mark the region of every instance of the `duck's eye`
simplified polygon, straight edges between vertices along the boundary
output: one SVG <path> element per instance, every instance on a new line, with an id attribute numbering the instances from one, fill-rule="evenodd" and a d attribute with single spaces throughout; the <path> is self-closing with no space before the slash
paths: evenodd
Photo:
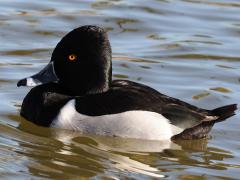
<path id="1" fill-rule="evenodd" d="M 68 56 L 68 58 L 70 61 L 74 61 L 77 60 L 77 56 L 74 54 L 72 54 Z"/>

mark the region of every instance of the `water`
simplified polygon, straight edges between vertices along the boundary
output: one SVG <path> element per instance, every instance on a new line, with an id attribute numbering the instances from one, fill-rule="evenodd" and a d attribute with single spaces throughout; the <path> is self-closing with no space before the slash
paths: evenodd
<path id="1" fill-rule="evenodd" d="M 41 1 L 17 0 L 1 0 L 0 5 L 0 40 L 1 44 L 0 57 L 0 178 L 9 179 L 17 178 L 30 179 L 56 178 L 61 179 L 86 177 L 108 179 L 149 179 L 153 178 L 182 179 L 239 179 L 240 173 L 240 163 L 239 127 L 240 113 L 224 122 L 215 125 L 208 139 L 191 141 L 183 141 L 178 143 L 137 140 L 82 135 L 78 133 L 64 130 L 43 128 L 30 123 L 19 116 L 19 111 L 22 100 L 29 90 L 28 88 L 16 88 L 17 80 L 36 73 L 49 61 L 53 48 L 63 35 L 78 26 L 88 24 L 100 25 L 108 30 L 113 50 L 113 77 L 127 79 L 147 84 L 166 94 L 176 97 L 200 107 L 210 109 L 229 104 L 240 102 L 240 39 L 240 2 L 235 0 L 170 0 L 126 1 L 122 0 L 96 1 L 89 0 L 85 1 L 72 0 L 68 1 L 46 0 Z"/>

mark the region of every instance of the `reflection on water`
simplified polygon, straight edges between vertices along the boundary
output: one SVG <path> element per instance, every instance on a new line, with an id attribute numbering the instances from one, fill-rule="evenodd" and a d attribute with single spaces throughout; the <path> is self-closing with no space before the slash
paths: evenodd
<path id="1" fill-rule="evenodd" d="M 181 179 L 237 179 L 240 174 L 239 117 L 239 110 L 236 116 L 214 127 L 208 139 L 191 141 L 165 142 L 104 137 L 85 135 L 76 132 L 44 128 L 34 125 L 19 117 L 19 111 L 22 100 L 29 90 L 28 88 L 16 88 L 17 80 L 39 71 L 49 60 L 53 49 L 62 36 L 72 29 L 81 25 L 94 24 L 105 27 L 109 34 L 113 50 L 113 77 L 141 82 L 149 85 L 163 93 L 170 95 L 207 109 L 212 109 L 222 105 L 240 102 L 240 71 L 239 32 L 240 4 L 238 0 L 207 0 L 203 1 L 181 0 L 164 0 L 134 1 L 121 0 L 81 1 L 73 0 L 61 2 L 55 0 L 43 1 L 1 0 L 0 5 L 0 38 L 1 42 L 0 57 L 0 160 L 0 178 L 5 179 L 18 177 L 23 179 L 50 178 L 61 179 L 87 177 L 92 177 L 106 179 L 145 179 L 158 178 Z"/>
<path id="2" fill-rule="evenodd" d="M 54 178 L 59 177 L 65 178 L 78 176 L 93 177 L 116 176 L 115 172 L 122 172 L 122 177 L 128 177 L 128 173 L 138 174 L 142 177 L 168 177 L 171 173 L 176 171 L 176 175 L 187 170 L 191 167 L 202 169 L 207 168 L 211 170 L 225 170 L 232 165 L 223 162 L 229 159 L 234 158 L 233 154 L 226 150 L 208 146 L 208 139 L 189 141 L 179 141 L 175 143 L 168 141 L 158 142 L 160 141 L 151 141 L 94 136 L 88 136 L 75 132 L 64 130 L 50 129 L 38 127 L 26 121 L 22 121 L 18 129 L 7 126 L 1 126 L 0 130 L 5 135 L 0 138 L 3 150 L 2 153 L 3 157 L 0 161 L 3 168 L 4 166 L 14 168 L 14 173 L 23 177 L 29 174 L 33 176 Z M 9 174 L 13 171 L 9 168 Z M 15 119 L 20 117 L 13 116 Z"/>
<path id="3" fill-rule="evenodd" d="M 49 49 L 33 49 L 29 50 L 16 50 L 10 51 L 6 51 L 2 54 L 9 56 L 26 56 L 37 55 L 39 53 L 45 52 L 49 52 Z"/>

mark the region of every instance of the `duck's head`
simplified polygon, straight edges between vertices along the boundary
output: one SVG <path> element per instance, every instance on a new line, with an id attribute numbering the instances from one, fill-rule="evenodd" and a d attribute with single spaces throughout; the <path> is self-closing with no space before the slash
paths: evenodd
<path id="1" fill-rule="evenodd" d="M 17 85 L 20 86 L 34 86 L 47 83 L 54 82 L 59 84 L 63 88 L 71 95 L 82 95 L 98 93 L 104 92 L 108 90 L 111 83 L 112 71 L 111 56 L 111 49 L 107 34 L 102 28 L 95 26 L 83 26 L 73 30 L 66 35 L 62 39 L 57 45 L 52 54 L 51 60 L 49 64 L 42 70 L 38 73 L 30 77 L 20 80 Z"/>

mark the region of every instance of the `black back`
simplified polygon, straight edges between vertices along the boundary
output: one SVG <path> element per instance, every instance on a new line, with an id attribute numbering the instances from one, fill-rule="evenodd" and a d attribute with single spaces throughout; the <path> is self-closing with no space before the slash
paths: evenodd
<path id="1" fill-rule="evenodd" d="M 147 86 L 137 83 L 129 81 L 123 80 L 116 80 L 112 82 L 112 88 L 107 92 L 100 94 L 90 95 L 76 98 L 76 108 L 79 113 L 91 116 L 97 116 L 109 114 L 114 114 L 134 110 L 139 110 L 155 112 L 161 114 L 171 121 L 171 123 L 180 127 L 183 125 L 186 126 L 186 121 L 189 127 L 203 120 L 208 113 L 209 115 L 209 111 L 201 109 L 179 100 L 162 94 L 155 90 Z"/>

